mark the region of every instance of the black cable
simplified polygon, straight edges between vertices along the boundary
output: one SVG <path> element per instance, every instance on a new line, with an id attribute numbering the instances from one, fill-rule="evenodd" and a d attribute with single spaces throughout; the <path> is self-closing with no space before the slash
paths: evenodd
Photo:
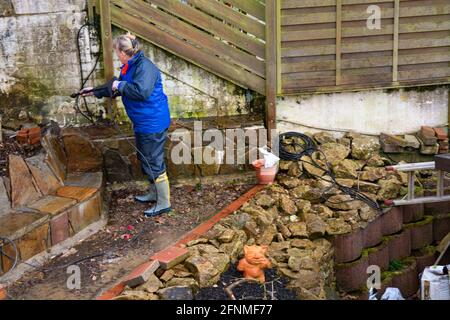
<path id="1" fill-rule="evenodd" d="M 324 152 L 318 149 L 317 145 L 312 138 L 304 134 L 297 132 L 288 132 L 280 135 L 279 140 L 279 151 L 280 159 L 288 161 L 300 161 L 311 165 L 321 170 L 330 177 L 331 181 L 323 178 L 323 177 L 310 173 L 309 174 L 315 178 L 330 182 L 345 194 L 349 195 L 353 199 L 331 204 L 338 204 L 358 200 L 364 202 L 372 208 L 382 213 L 382 210 L 379 204 L 357 190 L 353 188 L 342 185 L 337 181 L 331 166 Z M 321 164 L 316 161 L 312 155 L 316 152 L 321 154 L 326 164 Z M 301 159 L 305 156 L 310 156 L 311 162 L 304 159 Z M 295 150 L 293 151 L 288 151 L 286 145 L 290 146 Z M 286 139 L 290 139 L 291 141 L 288 145 L 285 141 Z M 295 151 L 299 147 L 300 147 L 300 151 Z M 300 139 L 301 143 L 295 141 Z"/>

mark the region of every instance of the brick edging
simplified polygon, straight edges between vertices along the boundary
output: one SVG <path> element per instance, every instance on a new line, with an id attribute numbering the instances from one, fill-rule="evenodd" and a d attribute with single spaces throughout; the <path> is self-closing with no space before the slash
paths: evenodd
<path id="1" fill-rule="evenodd" d="M 182 247 L 189 242 L 198 238 L 207 232 L 217 223 L 237 210 L 257 193 L 265 188 L 265 185 L 256 185 L 244 194 L 206 221 L 183 236 L 181 240 L 177 241 L 175 245 L 171 245 L 164 249 L 152 255 L 148 261 L 135 268 L 131 273 L 124 277 L 122 281 L 116 285 L 104 292 L 95 299 L 98 300 L 110 300 L 122 293 L 125 287 L 125 280 L 136 276 L 142 272 L 143 267 L 152 261 L 152 257 L 159 255 L 164 255 L 166 251 L 173 247 Z"/>

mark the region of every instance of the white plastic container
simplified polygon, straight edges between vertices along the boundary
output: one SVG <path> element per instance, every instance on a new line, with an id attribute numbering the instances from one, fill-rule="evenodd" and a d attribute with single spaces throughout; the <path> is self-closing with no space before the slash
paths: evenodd
<path id="1" fill-rule="evenodd" d="M 421 281 L 421 300 L 450 300 L 450 284 L 449 275 L 444 273 L 444 266 L 433 266 L 429 267 L 426 267 L 422 274 Z M 450 269 L 450 265 L 446 267 Z"/>

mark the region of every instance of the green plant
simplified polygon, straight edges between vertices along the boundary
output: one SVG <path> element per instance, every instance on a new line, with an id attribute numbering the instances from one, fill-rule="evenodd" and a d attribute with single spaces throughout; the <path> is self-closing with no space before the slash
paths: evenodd
<path id="1" fill-rule="evenodd" d="M 388 271 L 392 272 L 400 270 L 403 268 L 403 263 L 400 261 L 396 260 L 392 260 L 389 264 L 389 268 Z"/>

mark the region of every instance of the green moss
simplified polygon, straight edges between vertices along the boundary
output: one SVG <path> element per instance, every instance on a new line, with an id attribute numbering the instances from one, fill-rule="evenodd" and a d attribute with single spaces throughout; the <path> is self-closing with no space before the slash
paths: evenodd
<path id="1" fill-rule="evenodd" d="M 424 219 L 421 220 L 417 222 L 406 224 L 405 223 L 404 228 L 412 228 L 426 225 L 432 223 L 433 219 L 433 216 L 425 216 Z"/>

